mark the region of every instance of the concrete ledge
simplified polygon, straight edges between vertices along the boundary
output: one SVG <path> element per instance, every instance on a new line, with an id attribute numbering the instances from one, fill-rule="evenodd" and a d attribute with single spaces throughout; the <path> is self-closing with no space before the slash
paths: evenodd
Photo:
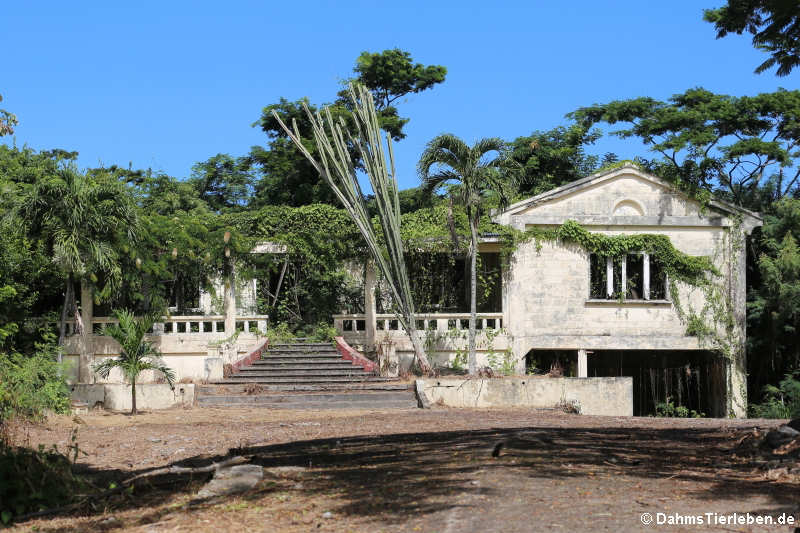
<path id="1" fill-rule="evenodd" d="M 452 407 L 522 407 L 543 408 L 554 407 L 562 403 L 578 402 L 582 414 L 613 416 L 633 416 L 633 377 L 566 378 L 531 377 L 487 379 L 466 379 L 458 378 L 417 380 L 417 388 L 422 391 L 430 402 Z"/>
<path id="2" fill-rule="evenodd" d="M 71 387 L 71 397 L 73 401 L 85 402 L 89 408 L 100 407 L 115 411 L 126 411 L 131 409 L 131 386 L 127 384 L 76 384 Z M 173 391 L 167 384 L 136 384 L 137 409 L 149 409 L 153 410 L 164 409 L 179 406 L 193 406 L 195 397 L 195 384 L 176 384 Z"/>

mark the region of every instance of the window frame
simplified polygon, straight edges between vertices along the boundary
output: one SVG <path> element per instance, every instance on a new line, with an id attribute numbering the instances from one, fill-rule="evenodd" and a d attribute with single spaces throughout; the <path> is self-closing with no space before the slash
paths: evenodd
<path id="1" fill-rule="evenodd" d="M 614 284 L 614 257 L 606 257 L 606 272 L 605 270 L 606 285 L 605 298 L 597 298 L 592 295 L 592 261 L 591 256 L 596 254 L 589 254 L 588 268 L 589 280 L 589 296 L 588 301 L 593 302 L 610 302 L 649 303 L 664 303 L 671 302 L 668 291 L 665 291 L 665 299 L 650 299 L 651 285 L 651 278 L 650 273 L 651 257 L 649 253 L 645 252 L 628 252 L 619 260 L 621 278 L 619 295 L 620 293 L 621 297 L 615 297 Z M 643 297 L 639 299 L 627 298 L 627 255 L 639 255 L 643 256 L 642 264 L 643 288 Z M 664 272 L 664 285 L 668 288 L 669 280 L 668 275 Z"/>

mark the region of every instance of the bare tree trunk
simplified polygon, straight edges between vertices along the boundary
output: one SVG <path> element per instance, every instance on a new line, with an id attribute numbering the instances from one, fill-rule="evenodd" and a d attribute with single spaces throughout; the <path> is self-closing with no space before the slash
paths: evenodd
<path id="1" fill-rule="evenodd" d="M 67 282 L 64 301 L 61 314 L 58 345 L 63 346 L 66 334 L 66 322 L 70 303 L 74 298 L 74 282 L 73 275 L 69 273 Z M 61 362 L 61 354 L 59 351 L 59 362 Z"/>
<path id="2" fill-rule="evenodd" d="M 448 209 L 447 216 L 448 226 L 452 242 L 453 242 L 454 251 L 459 249 L 459 241 L 457 232 L 455 226 L 453 210 L 453 199 L 452 195 L 448 195 Z"/>
<path id="3" fill-rule="evenodd" d="M 423 346 L 417 334 L 416 324 L 409 324 L 407 327 L 407 332 L 411 341 L 414 350 L 415 358 L 420 370 L 423 375 L 429 375 L 431 371 L 431 366 L 426 354 Z"/>
<path id="4" fill-rule="evenodd" d="M 275 293 L 273 298 L 272 307 L 275 307 L 280 293 L 281 288 L 287 269 L 289 260 L 287 256 L 283 264 L 279 278 L 277 284 Z"/>
<path id="5" fill-rule="evenodd" d="M 136 379 L 134 376 L 131 380 L 132 388 L 132 406 L 131 415 L 136 415 L 137 413 L 136 400 Z"/>
<path id="6" fill-rule="evenodd" d="M 468 366 L 469 374 L 473 375 L 477 373 L 476 338 L 476 327 L 477 301 L 476 294 L 477 276 L 476 271 L 477 267 L 476 262 L 478 242 L 477 233 L 477 220 L 470 216 L 471 243 L 470 258 L 470 308 L 469 331 L 469 351 Z"/>

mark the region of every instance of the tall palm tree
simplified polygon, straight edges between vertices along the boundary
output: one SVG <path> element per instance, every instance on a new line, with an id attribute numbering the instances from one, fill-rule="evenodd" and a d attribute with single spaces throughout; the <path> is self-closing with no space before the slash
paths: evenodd
<path id="1" fill-rule="evenodd" d="M 105 379 L 114 368 L 119 368 L 127 381 L 131 384 L 132 402 L 131 415 L 137 415 L 136 398 L 136 382 L 141 372 L 145 370 L 155 370 L 162 373 L 168 382 L 171 388 L 174 388 L 175 372 L 164 364 L 162 359 L 163 355 L 149 342 L 144 340 L 144 337 L 159 317 L 160 313 L 146 315 L 138 318 L 131 312 L 127 310 L 114 312 L 119 324 L 113 324 L 106 327 L 104 333 L 118 342 L 121 347 L 120 357 L 112 359 L 106 359 L 94 366 L 93 370 Z"/>
<path id="2" fill-rule="evenodd" d="M 100 293 L 107 297 L 117 286 L 122 276 L 118 260 L 121 239 L 132 241 L 136 238 L 137 218 L 135 206 L 131 196 L 121 183 L 108 176 L 88 177 L 80 173 L 72 166 L 63 166 L 52 175 L 35 183 L 26 190 L 15 213 L 28 224 L 28 235 L 43 239 L 48 245 L 55 263 L 59 266 L 66 276 L 66 287 L 60 322 L 59 345 L 63 344 L 65 335 L 65 324 L 69 311 L 78 316 L 74 290 L 75 282 L 89 279 L 94 283 L 100 274 L 106 282 Z"/>
<path id="3" fill-rule="evenodd" d="M 489 197 L 495 197 L 501 205 L 505 205 L 516 184 L 505 142 L 498 138 L 483 138 L 470 147 L 454 134 L 443 134 L 436 137 L 429 142 L 422 154 L 417 168 L 425 189 L 432 192 L 449 183 L 456 182 L 456 186 L 450 187 L 450 192 L 465 209 L 469 223 L 471 236 L 469 249 L 471 282 L 470 287 L 469 352 L 468 366 L 470 375 L 477 372 L 476 350 L 476 327 L 477 301 L 476 294 L 477 278 L 478 226 L 481 214 Z"/>

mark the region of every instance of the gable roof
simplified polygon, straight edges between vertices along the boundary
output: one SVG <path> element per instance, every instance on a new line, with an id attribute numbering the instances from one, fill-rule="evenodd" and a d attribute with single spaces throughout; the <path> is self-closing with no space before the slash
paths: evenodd
<path id="1" fill-rule="evenodd" d="M 505 220 L 526 210 L 549 201 L 564 197 L 614 179 L 622 175 L 628 175 L 632 174 L 643 180 L 647 181 L 678 194 L 688 201 L 697 202 L 667 181 L 645 172 L 633 163 L 626 162 L 621 165 L 612 169 L 604 170 L 524 200 L 512 204 L 494 217 L 499 221 Z M 720 200 L 712 199 L 708 205 L 715 210 L 727 215 L 739 215 L 750 220 L 750 224 L 760 226 L 763 220 L 760 214 Z"/>

